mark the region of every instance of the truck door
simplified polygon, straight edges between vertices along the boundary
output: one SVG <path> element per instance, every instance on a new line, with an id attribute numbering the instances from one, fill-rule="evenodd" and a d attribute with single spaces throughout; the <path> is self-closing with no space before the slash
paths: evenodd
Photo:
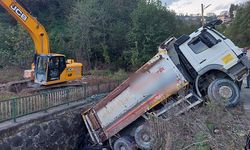
<path id="1" fill-rule="evenodd" d="M 223 38 L 211 31 L 207 31 L 209 30 L 205 29 L 197 36 L 192 39 L 185 45 L 187 50 L 190 51 L 189 53 L 191 57 L 188 58 L 197 72 L 201 71 L 204 67 L 214 64 L 220 65 L 224 66 L 225 69 L 230 68 L 226 66 L 233 61 L 234 59 L 236 64 L 237 60 L 237 57 L 229 47 L 224 43 Z"/>

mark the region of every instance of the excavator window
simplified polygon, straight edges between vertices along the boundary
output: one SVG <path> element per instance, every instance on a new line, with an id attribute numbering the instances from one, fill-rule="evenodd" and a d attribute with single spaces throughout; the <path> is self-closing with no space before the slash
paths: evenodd
<path id="1" fill-rule="evenodd" d="M 37 81 L 42 82 L 46 82 L 47 80 L 47 71 L 48 61 L 48 57 L 46 56 L 38 56 L 35 63 L 36 64 L 35 69 L 35 77 Z"/>
<path id="2" fill-rule="evenodd" d="M 47 57 L 39 57 L 37 62 L 38 62 L 37 68 L 37 72 L 40 74 L 45 74 L 47 70 L 47 61 L 48 61 Z"/>
<path id="3" fill-rule="evenodd" d="M 53 56 L 55 57 L 51 57 L 49 60 L 48 79 L 48 81 L 59 80 L 60 78 L 61 73 L 62 73 L 66 66 L 65 58 L 61 56 Z"/>

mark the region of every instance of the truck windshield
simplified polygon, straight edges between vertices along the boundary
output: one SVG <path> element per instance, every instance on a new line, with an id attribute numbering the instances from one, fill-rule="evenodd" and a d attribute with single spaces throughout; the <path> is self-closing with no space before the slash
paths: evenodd
<path id="1" fill-rule="evenodd" d="M 201 53 L 202 52 L 212 47 L 218 43 L 218 40 L 209 33 L 206 31 L 202 31 L 202 33 L 198 36 L 192 39 L 188 44 L 191 49 L 192 49 L 195 54 Z"/>
<path id="2" fill-rule="evenodd" d="M 208 46 L 204 43 L 202 42 L 200 38 L 197 38 L 189 44 L 189 47 L 192 49 L 195 54 L 197 54 L 202 52 L 208 49 Z"/>

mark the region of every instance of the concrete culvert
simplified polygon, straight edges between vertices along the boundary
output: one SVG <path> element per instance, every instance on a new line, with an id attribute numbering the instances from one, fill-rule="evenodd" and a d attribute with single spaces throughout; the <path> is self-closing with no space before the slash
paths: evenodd
<path id="1" fill-rule="evenodd" d="M 209 99 L 213 101 L 222 103 L 227 107 L 232 107 L 237 105 L 240 99 L 240 91 L 238 86 L 237 85 L 237 84 L 230 80 L 226 79 L 217 79 L 212 82 L 211 83 L 208 88 L 208 95 Z"/>

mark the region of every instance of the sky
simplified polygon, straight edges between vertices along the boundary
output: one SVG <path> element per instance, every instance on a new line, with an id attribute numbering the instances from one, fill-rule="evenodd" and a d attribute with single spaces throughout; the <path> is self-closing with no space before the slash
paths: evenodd
<path id="1" fill-rule="evenodd" d="M 206 6 L 210 4 L 212 5 L 205 10 L 205 14 L 210 13 L 216 13 L 217 15 L 221 13 L 220 12 L 225 10 L 229 10 L 231 4 L 237 4 L 242 3 L 248 1 L 246 0 L 162 0 L 163 4 L 165 4 L 170 8 L 168 9 L 174 10 L 177 14 L 181 13 L 186 14 L 186 13 L 190 14 L 194 14 L 201 13 L 201 5 L 202 3 Z"/>

